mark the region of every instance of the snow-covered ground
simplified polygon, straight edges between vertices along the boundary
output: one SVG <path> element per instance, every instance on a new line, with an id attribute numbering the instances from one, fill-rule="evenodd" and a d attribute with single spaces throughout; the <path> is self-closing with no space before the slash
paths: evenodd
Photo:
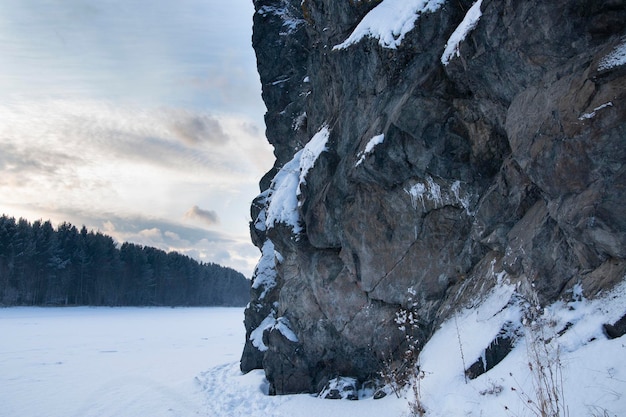
<path id="1" fill-rule="evenodd" d="M 379 400 L 323 400 L 310 395 L 267 396 L 268 385 L 261 370 L 244 375 L 239 372 L 238 362 L 244 339 L 243 308 L 85 308 L 0 308 L 0 417 L 89 417 L 96 416 L 157 417 L 165 416 L 252 417 L 358 416 L 363 417 L 407 416 L 414 391 L 406 390 L 401 398 L 391 395 Z M 515 303 L 506 303 L 515 288 L 502 283 L 480 306 L 463 312 L 444 324 L 423 350 L 420 362 L 423 377 L 417 390 L 428 417 L 481 416 L 535 416 L 528 402 L 534 400 L 533 375 L 528 366 L 530 349 L 523 338 L 505 359 L 490 371 L 473 380 L 465 381 L 462 370 L 479 356 L 505 322 L 513 322 L 521 317 Z M 585 301 L 582 290 L 571 303 L 560 303 L 544 309 L 554 335 L 542 359 L 559 375 L 558 384 L 562 394 L 561 403 L 567 408 L 569 417 L 609 417 L 626 416 L 626 335 L 609 341 L 602 333 L 602 323 L 615 321 L 626 312 L 626 284 L 600 301 Z"/>
<path id="2" fill-rule="evenodd" d="M 321 400 L 308 395 L 267 397 L 267 385 L 262 370 L 241 375 L 238 364 L 244 341 L 243 308 L 94 308 L 80 307 L 76 308 L 0 308 L 0 417 L 185 417 L 190 416 L 239 417 L 358 415 L 364 416 L 401 415 L 406 402 L 395 398 L 358 402 Z"/>
<path id="3" fill-rule="evenodd" d="M 173 309 L 169 308 L 80 308 L 0 308 L 0 417 L 15 417 L 160 416 L 180 416 L 205 415 L 206 404 L 205 397 L 194 378 L 201 372 L 228 362 L 237 362 L 244 333 L 242 322 L 242 309 L 214 308 Z"/>
<path id="4" fill-rule="evenodd" d="M 527 299 L 521 303 L 509 301 L 519 299 L 517 289 L 502 279 L 506 273 L 500 273 L 498 278 L 500 282 L 489 296 L 476 307 L 461 312 L 443 324 L 423 349 L 420 358 L 423 373 L 419 388 L 419 395 L 429 417 L 479 416 L 626 417 L 626 335 L 609 341 L 602 330 L 604 323 L 613 324 L 626 313 L 626 281 L 600 299 L 588 300 L 584 298 L 584 288 L 576 286 L 570 302 L 559 302 L 538 310 L 532 319 L 519 308 L 522 303 L 534 310 L 537 306 Z M 463 371 L 483 354 L 484 350 L 507 323 L 527 323 L 513 330 L 519 337 L 512 351 L 498 364 L 486 373 L 473 380 L 465 379 Z M 559 399 L 551 403 L 558 412 L 542 414 L 536 407 L 547 394 Z"/>

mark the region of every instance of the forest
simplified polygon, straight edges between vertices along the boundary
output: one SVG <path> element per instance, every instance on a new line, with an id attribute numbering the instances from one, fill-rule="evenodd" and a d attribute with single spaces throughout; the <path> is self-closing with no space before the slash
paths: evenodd
<path id="1" fill-rule="evenodd" d="M 99 232 L 88 231 L 84 225 L 80 230 L 68 223 L 62 223 L 55 230 L 50 221 L 37 220 L 31 223 L 27 220 L 1 215 L 0 220 L 0 306 L 30 305 L 45 306 L 69 305 L 118 306 L 244 306 L 249 300 L 250 282 L 240 273 L 230 268 L 211 263 L 201 263 L 189 257 L 176 252 L 167 253 L 159 249 L 125 242 L 118 247 L 113 238 Z"/>

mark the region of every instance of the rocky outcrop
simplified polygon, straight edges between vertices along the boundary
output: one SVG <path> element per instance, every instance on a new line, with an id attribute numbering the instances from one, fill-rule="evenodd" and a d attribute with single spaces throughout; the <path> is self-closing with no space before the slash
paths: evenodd
<path id="1" fill-rule="evenodd" d="M 375 376 L 386 361 L 400 360 L 409 343 L 425 344 L 437 325 L 458 308 L 476 302 L 501 278 L 533 287 L 542 303 L 557 300 L 579 283 L 590 298 L 624 279 L 626 272 L 626 37 L 626 2 L 619 0 L 494 1 L 395 0 L 256 0 L 253 39 L 266 109 L 267 138 L 275 148 L 276 166 L 260 181 L 261 193 L 252 206 L 251 236 L 263 253 L 253 280 L 252 299 L 246 311 L 246 343 L 241 362 L 242 371 L 264 368 L 273 393 L 319 392 L 338 375 L 364 381 Z M 398 318 L 408 311 L 415 320 L 408 335 Z"/>

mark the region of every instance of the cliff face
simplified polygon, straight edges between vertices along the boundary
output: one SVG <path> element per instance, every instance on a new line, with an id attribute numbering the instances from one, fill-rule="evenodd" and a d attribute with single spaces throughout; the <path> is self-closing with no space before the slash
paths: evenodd
<path id="1" fill-rule="evenodd" d="M 626 37 L 626 1 L 616 0 L 495 1 L 405 0 L 256 0 L 253 37 L 266 107 L 267 138 L 275 147 L 276 165 L 261 182 L 261 195 L 253 202 L 251 232 L 254 243 L 262 250 L 245 319 L 247 339 L 241 362 L 242 371 L 264 368 L 273 393 L 318 392 L 331 377 L 342 375 L 367 380 L 378 372 L 384 359 L 399 358 L 406 349 L 406 335 L 398 329 L 398 311 L 411 311 L 417 319 L 410 338 L 424 344 L 438 325 L 458 308 L 476 303 L 501 279 L 534 289 L 543 304 L 559 299 L 579 283 L 589 298 L 623 280 L 626 273 Z"/>

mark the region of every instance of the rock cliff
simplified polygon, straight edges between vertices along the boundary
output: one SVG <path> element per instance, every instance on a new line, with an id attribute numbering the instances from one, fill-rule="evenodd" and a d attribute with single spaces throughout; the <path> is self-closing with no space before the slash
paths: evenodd
<path id="1" fill-rule="evenodd" d="M 564 297 L 578 284 L 589 298 L 625 279 L 626 270 L 626 2 L 622 0 L 496 0 L 255 0 L 253 41 L 266 105 L 267 139 L 275 148 L 276 166 L 260 181 L 261 193 L 252 204 L 251 236 L 263 253 L 253 279 L 252 298 L 245 315 L 246 343 L 241 361 L 242 371 L 264 368 L 272 393 L 319 392 L 333 376 L 351 376 L 362 382 L 376 376 L 384 362 L 401 358 L 407 347 L 407 335 L 399 330 L 399 312 L 410 312 L 415 321 L 409 339 L 424 345 L 438 325 L 457 309 L 476 303 L 501 279 L 533 290 L 542 304 Z"/>

